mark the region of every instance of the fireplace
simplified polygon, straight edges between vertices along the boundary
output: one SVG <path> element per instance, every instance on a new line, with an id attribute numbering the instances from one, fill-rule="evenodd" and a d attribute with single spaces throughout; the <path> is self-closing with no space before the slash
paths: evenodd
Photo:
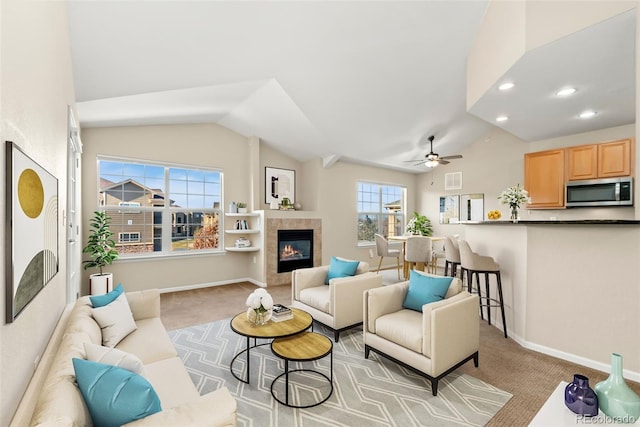
<path id="1" fill-rule="evenodd" d="M 289 272 L 299 268 L 313 267 L 313 258 L 314 254 L 313 247 L 313 229 L 294 229 L 290 230 L 278 230 L 277 239 L 278 255 L 277 273 Z"/>

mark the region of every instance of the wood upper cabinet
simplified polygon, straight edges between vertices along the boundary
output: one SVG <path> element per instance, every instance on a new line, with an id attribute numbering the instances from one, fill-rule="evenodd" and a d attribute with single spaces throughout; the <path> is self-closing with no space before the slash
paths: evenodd
<path id="1" fill-rule="evenodd" d="M 524 174 L 525 178 L 524 187 L 528 192 L 531 202 L 527 205 L 527 209 L 564 207 L 564 188 L 565 178 L 564 174 L 565 160 L 565 149 L 554 149 L 545 151 L 525 154 Z"/>
<path id="2" fill-rule="evenodd" d="M 597 172 L 599 178 L 627 176 L 631 175 L 632 170 L 631 165 L 632 144 L 630 139 L 623 139 L 625 140 L 614 141 L 606 143 L 598 144 L 598 163 Z"/>
<path id="3" fill-rule="evenodd" d="M 630 138 L 621 140 L 604 143 L 572 147 L 567 148 L 567 158 L 566 165 L 567 181 L 613 177 L 628 176 L 632 175 L 632 167 L 631 160 L 634 147 Z"/>

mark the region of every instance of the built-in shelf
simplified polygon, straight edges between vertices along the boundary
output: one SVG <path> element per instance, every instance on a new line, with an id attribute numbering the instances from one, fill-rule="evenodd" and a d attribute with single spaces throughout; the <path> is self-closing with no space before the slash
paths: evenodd
<path id="1" fill-rule="evenodd" d="M 260 232 L 260 230 L 258 229 L 233 229 L 229 230 L 225 230 L 225 233 L 232 234 L 255 234 Z"/>
<path id="2" fill-rule="evenodd" d="M 250 252 L 259 251 L 260 249 L 259 247 L 255 247 L 251 246 L 253 247 L 225 247 L 225 250 L 231 252 Z"/>

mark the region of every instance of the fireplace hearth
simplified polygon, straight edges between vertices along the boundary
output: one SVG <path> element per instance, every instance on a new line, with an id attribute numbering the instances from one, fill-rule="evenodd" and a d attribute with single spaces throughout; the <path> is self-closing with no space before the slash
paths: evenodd
<path id="1" fill-rule="evenodd" d="M 282 273 L 289 272 L 299 268 L 314 267 L 313 259 L 314 255 L 313 244 L 313 237 L 314 233 L 312 229 L 292 229 L 290 230 L 278 230 L 277 237 L 278 258 L 277 267 L 277 272 Z"/>

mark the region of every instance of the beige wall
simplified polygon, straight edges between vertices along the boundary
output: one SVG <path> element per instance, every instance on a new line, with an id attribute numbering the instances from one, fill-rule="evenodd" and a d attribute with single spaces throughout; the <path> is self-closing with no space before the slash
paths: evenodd
<path id="1" fill-rule="evenodd" d="M 58 179 L 59 272 L 31 302 L 13 323 L 5 325 L 5 293 L 1 292 L 0 315 L 1 319 L 0 334 L 0 425 L 8 425 L 34 371 L 34 361 L 40 357 L 65 306 L 66 298 L 66 252 L 63 216 L 66 206 L 66 161 L 68 105 L 75 105 L 67 27 L 67 5 L 63 2 L 31 2 L 15 0 L 1 0 L 0 7 L 0 83 L 1 139 L 14 141 L 33 159 Z M 0 213 L 0 233 L 4 242 L 6 233 L 3 208 Z M 0 173 L 4 182 L 5 170 L 5 153 L 3 148 L 0 155 Z M 4 279 L 5 263 L 4 244 L 0 248 L 0 268 Z M 0 189 L 4 201 L 6 196 L 4 185 Z"/>
<path id="2" fill-rule="evenodd" d="M 250 202 L 252 197 L 253 172 L 250 166 L 255 146 L 246 138 L 216 124 L 195 124 L 189 125 L 148 126 L 86 129 L 82 132 L 84 145 L 82 178 L 83 222 L 87 231 L 89 218 L 97 206 L 97 182 L 96 159 L 98 155 L 120 156 L 131 159 L 170 162 L 180 164 L 222 169 L 224 176 L 223 200 L 226 205 L 232 200 Z M 247 268 L 248 253 L 225 253 L 183 257 L 178 256 L 149 259 L 120 259 L 106 269 L 114 274 L 114 283 L 122 283 L 127 291 L 153 288 L 165 289 L 223 283 L 249 277 L 250 273 Z M 84 271 L 82 294 L 88 293 L 88 275 L 96 271 Z M 81 241 L 86 243 L 86 231 Z M 233 241 L 226 241 L 224 245 L 232 245 Z"/>

